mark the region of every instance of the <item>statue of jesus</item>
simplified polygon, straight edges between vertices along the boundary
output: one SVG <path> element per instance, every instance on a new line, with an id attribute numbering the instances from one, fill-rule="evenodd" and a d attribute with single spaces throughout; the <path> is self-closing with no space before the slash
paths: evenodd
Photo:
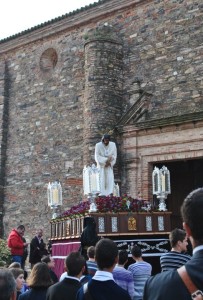
<path id="1" fill-rule="evenodd" d="M 114 179 L 113 166 L 115 165 L 117 156 L 117 150 L 116 145 L 115 143 L 110 141 L 110 136 L 109 134 L 105 134 L 102 138 L 101 142 L 98 142 L 95 147 L 95 161 L 97 162 L 97 166 L 100 170 L 100 195 L 109 196 L 107 195 L 113 194 L 114 188 Z"/>

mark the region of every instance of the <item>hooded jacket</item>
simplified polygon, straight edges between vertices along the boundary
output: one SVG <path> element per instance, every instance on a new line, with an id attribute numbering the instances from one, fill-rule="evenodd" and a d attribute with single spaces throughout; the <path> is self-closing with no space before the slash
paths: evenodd
<path id="1" fill-rule="evenodd" d="M 21 235 L 18 233 L 16 229 L 13 229 L 9 235 L 8 240 L 8 246 L 11 250 L 11 254 L 14 255 L 21 256 L 23 255 L 23 251 L 24 245 Z"/>

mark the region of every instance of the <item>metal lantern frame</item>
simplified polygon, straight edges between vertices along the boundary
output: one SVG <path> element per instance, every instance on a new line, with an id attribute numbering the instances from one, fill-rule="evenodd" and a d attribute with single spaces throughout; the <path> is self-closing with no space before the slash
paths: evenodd
<path id="1" fill-rule="evenodd" d="M 48 205 L 53 211 L 52 215 L 52 219 L 56 218 L 58 215 L 59 209 L 62 205 L 62 189 L 61 185 L 59 181 L 55 181 L 51 183 L 49 182 L 47 189 Z"/>
<path id="2" fill-rule="evenodd" d="M 159 200 L 159 211 L 167 211 L 165 200 L 167 197 L 171 192 L 170 177 L 170 173 L 166 166 L 162 166 L 160 169 L 155 166 L 155 167 L 152 173 L 152 180 L 153 190 L 153 194 L 156 195 Z"/>
<path id="3" fill-rule="evenodd" d="M 83 169 L 83 187 L 84 195 L 87 195 L 89 200 L 90 200 L 90 207 L 89 212 L 96 212 L 97 210 L 97 206 L 95 201 L 96 195 L 97 197 L 100 193 L 100 169 L 95 166 L 97 165 L 93 164 L 91 165 L 93 166 L 85 166 Z"/>

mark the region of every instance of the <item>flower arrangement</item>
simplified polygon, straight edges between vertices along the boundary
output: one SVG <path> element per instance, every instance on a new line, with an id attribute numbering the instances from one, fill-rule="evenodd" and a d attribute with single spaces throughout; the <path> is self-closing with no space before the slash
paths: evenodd
<path id="1" fill-rule="evenodd" d="M 7 245 L 7 241 L 6 241 L 2 239 L 0 239 L 0 265 L 3 266 L 7 265 L 8 266 L 11 262 L 11 253 L 9 247 Z"/>
<path id="2" fill-rule="evenodd" d="M 77 205 L 72 206 L 70 209 L 62 213 L 59 217 L 59 218 L 68 217 L 73 218 L 83 216 L 88 213 L 88 211 L 90 207 L 90 202 L 88 201 L 85 201 L 81 202 Z"/>
<path id="3" fill-rule="evenodd" d="M 152 209 L 149 201 L 141 200 L 132 198 L 132 197 L 125 195 L 123 197 L 107 196 L 108 197 L 102 196 L 98 197 L 94 200 L 97 206 L 98 213 L 102 213 L 111 212 L 115 213 L 122 212 L 132 212 L 151 211 Z M 87 215 L 89 213 L 90 205 L 90 201 L 88 200 L 89 201 L 84 201 L 74 206 L 70 208 L 72 209 L 67 210 L 60 215 L 59 218 L 70 217 L 68 218 L 73 218 Z"/>

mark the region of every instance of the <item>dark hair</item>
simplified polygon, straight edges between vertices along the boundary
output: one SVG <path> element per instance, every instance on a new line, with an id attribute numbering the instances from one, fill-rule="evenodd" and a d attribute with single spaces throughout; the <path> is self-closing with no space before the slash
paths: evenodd
<path id="1" fill-rule="evenodd" d="M 142 253 L 141 249 L 138 245 L 134 245 L 132 249 L 131 250 L 132 255 L 137 258 L 141 257 L 142 255 Z"/>
<path id="2" fill-rule="evenodd" d="M 198 244 L 202 244 L 203 242 L 203 188 L 198 188 L 190 193 L 185 199 L 182 205 L 181 210 L 182 217 L 184 222 L 187 224 L 191 231 L 191 234 L 194 239 Z"/>
<path id="3" fill-rule="evenodd" d="M 49 255 L 47 256 L 45 256 L 41 258 L 41 262 L 48 264 L 50 261 L 51 263 L 51 259 Z"/>
<path id="4" fill-rule="evenodd" d="M 177 228 L 175 229 L 174 230 L 170 232 L 169 237 L 171 247 L 175 247 L 177 245 L 178 241 L 184 242 L 182 241 L 184 240 L 186 236 L 186 232 L 184 230 Z"/>
<path id="5" fill-rule="evenodd" d="M 78 275 L 81 271 L 84 266 L 85 266 L 85 262 L 86 262 L 83 256 L 78 252 L 72 252 L 66 257 L 65 262 L 66 267 L 67 271 L 67 274 L 74 277 Z"/>
<path id="6" fill-rule="evenodd" d="M 0 290 L 1 300 L 10 300 L 12 294 L 16 293 L 16 282 L 14 277 L 10 270 L 6 269 L 0 269 Z"/>
<path id="7" fill-rule="evenodd" d="M 17 279 L 19 275 L 23 274 L 24 276 L 24 270 L 20 268 L 11 268 L 9 269 L 13 275 L 15 279 Z"/>
<path id="8" fill-rule="evenodd" d="M 44 287 L 48 287 L 52 285 L 53 283 L 53 282 L 50 275 L 49 269 L 46 263 L 36 263 L 33 267 L 27 281 L 29 287 L 34 288 Z"/>
<path id="9" fill-rule="evenodd" d="M 24 230 L 25 230 L 25 226 L 21 224 L 21 225 L 18 226 L 17 229 Z"/>
<path id="10" fill-rule="evenodd" d="M 94 246 L 90 246 L 87 250 L 87 256 L 90 258 L 95 258 L 95 247 Z"/>
<path id="11" fill-rule="evenodd" d="M 118 263 L 121 265 L 125 264 L 128 259 L 128 254 L 127 250 L 120 250 L 118 254 Z"/>
<path id="12" fill-rule="evenodd" d="M 109 239 L 105 238 L 103 239 L 102 239 L 96 244 L 95 251 L 95 258 L 99 269 L 102 270 L 105 268 L 109 268 L 113 266 L 115 264 L 115 260 L 118 255 L 118 249 L 116 243 Z"/>
<path id="13" fill-rule="evenodd" d="M 102 138 L 102 140 L 103 142 L 105 138 L 106 139 L 110 141 L 111 139 L 110 135 L 108 134 L 104 134 Z"/>

